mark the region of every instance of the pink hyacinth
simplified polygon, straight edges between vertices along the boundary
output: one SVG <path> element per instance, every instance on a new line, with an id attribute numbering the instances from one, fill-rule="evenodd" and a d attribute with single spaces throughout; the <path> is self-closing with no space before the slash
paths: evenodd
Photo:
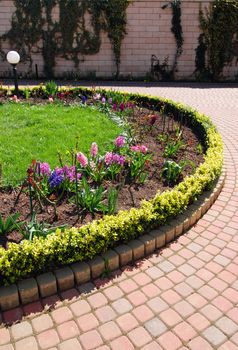
<path id="1" fill-rule="evenodd" d="M 50 167 L 51 166 L 47 163 L 41 163 L 39 164 L 40 170 L 40 174 L 44 176 L 49 176 L 51 172 Z"/>
<path id="2" fill-rule="evenodd" d="M 93 95 L 93 99 L 96 100 L 100 100 L 101 96 L 101 94 L 100 93 L 96 93 Z"/>
<path id="3" fill-rule="evenodd" d="M 125 144 L 125 137 L 123 136 L 118 136 L 115 140 L 115 146 L 119 148 L 123 147 Z"/>
<path id="4" fill-rule="evenodd" d="M 77 159 L 80 164 L 82 167 L 86 167 L 88 164 L 88 159 L 83 153 L 79 152 L 77 155 Z"/>
<path id="5" fill-rule="evenodd" d="M 148 152 L 148 148 L 144 145 L 135 145 L 137 146 L 132 146 L 131 149 L 131 151 L 136 152 L 140 152 L 144 154 L 146 154 Z"/>
<path id="6" fill-rule="evenodd" d="M 49 97 L 48 100 L 51 104 L 52 103 L 54 102 L 54 99 L 51 97 Z"/>
<path id="7" fill-rule="evenodd" d="M 144 145 L 141 145 L 140 149 L 143 154 L 146 154 L 148 152 L 148 148 Z"/>
<path id="8" fill-rule="evenodd" d="M 104 105 L 106 102 L 106 98 L 104 97 L 102 97 L 102 100 L 101 100 Z"/>
<path id="9" fill-rule="evenodd" d="M 109 104 L 112 104 L 113 100 L 114 99 L 110 98 L 108 100 Z"/>
<path id="10" fill-rule="evenodd" d="M 90 152 L 92 157 L 95 158 L 97 156 L 98 152 L 98 146 L 96 142 L 93 142 L 91 146 L 91 148 Z"/>

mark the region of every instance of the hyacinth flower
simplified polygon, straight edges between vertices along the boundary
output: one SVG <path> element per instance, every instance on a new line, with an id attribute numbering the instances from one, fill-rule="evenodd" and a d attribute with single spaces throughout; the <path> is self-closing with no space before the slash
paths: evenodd
<path id="1" fill-rule="evenodd" d="M 125 165 L 126 161 L 126 157 L 116 153 L 111 152 L 107 152 L 104 158 L 104 162 L 107 168 L 107 175 L 113 180 L 115 180 L 116 176 L 121 172 L 123 166 Z"/>
<path id="2" fill-rule="evenodd" d="M 96 157 L 98 154 L 98 146 L 96 142 L 93 142 L 91 146 L 90 153 L 92 157 L 92 158 L 96 158 Z"/>
<path id="3" fill-rule="evenodd" d="M 115 140 L 115 141 L 114 143 L 117 148 L 121 148 L 125 145 L 126 141 L 125 137 L 123 136 L 118 136 Z"/>
<path id="4" fill-rule="evenodd" d="M 39 171 L 41 175 L 46 176 L 50 176 L 51 172 L 50 165 L 48 163 L 44 162 L 43 163 L 39 163 Z"/>
<path id="5" fill-rule="evenodd" d="M 81 166 L 81 167 L 86 168 L 88 164 L 88 159 L 82 152 L 78 152 L 80 153 L 77 153 L 77 160 Z"/>
<path id="6" fill-rule="evenodd" d="M 87 98 L 87 97 L 83 95 L 84 96 L 81 96 L 82 103 L 85 104 L 86 104 Z"/>
<path id="7" fill-rule="evenodd" d="M 148 148 L 144 145 L 134 145 L 136 146 L 131 146 L 131 151 L 134 152 L 140 152 L 144 154 L 146 154 L 148 152 Z"/>
<path id="8" fill-rule="evenodd" d="M 120 103 L 119 108 L 122 113 L 125 109 L 125 104 L 124 103 Z"/>
<path id="9" fill-rule="evenodd" d="M 57 171 L 53 171 L 51 175 L 48 180 L 49 185 L 51 189 L 54 189 L 59 187 L 62 183 L 64 179 L 64 176 L 59 174 L 57 174 Z"/>
<path id="10" fill-rule="evenodd" d="M 148 149 L 145 145 L 135 145 L 130 148 L 131 153 L 129 161 L 129 175 L 132 181 L 137 181 L 140 183 L 144 183 L 148 175 L 146 170 L 149 163 L 151 159 L 151 155 L 149 154 Z"/>

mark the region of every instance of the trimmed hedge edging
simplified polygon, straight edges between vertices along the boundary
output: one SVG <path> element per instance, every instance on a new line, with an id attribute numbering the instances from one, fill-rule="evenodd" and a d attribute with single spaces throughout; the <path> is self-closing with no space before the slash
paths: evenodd
<path id="1" fill-rule="evenodd" d="M 46 273 L 40 275 L 35 278 L 31 278 L 21 281 L 17 284 L 0 288 L 0 310 L 4 311 L 12 309 L 22 304 L 24 305 L 36 301 L 41 298 L 48 297 L 71 288 L 77 285 L 79 286 L 90 281 L 92 279 L 100 277 L 106 269 L 111 272 L 119 269 L 119 268 L 143 258 L 151 254 L 156 250 L 161 249 L 191 228 L 207 211 L 213 204 L 219 195 L 225 183 L 226 174 L 224 170 L 213 190 L 203 194 L 197 202 L 189 206 L 185 213 L 181 215 L 173 222 L 156 230 L 151 231 L 149 234 L 143 236 L 137 240 L 132 240 L 127 244 L 119 246 L 113 250 L 108 250 L 105 254 L 97 256 L 89 262 L 85 262 L 75 263 L 70 266 Z"/>
<path id="2" fill-rule="evenodd" d="M 203 163 L 196 169 L 194 175 L 187 177 L 170 191 L 159 193 L 151 201 L 143 201 L 139 209 L 132 208 L 128 211 L 121 211 L 115 216 L 106 216 L 102 219 L 93 222 L 78 229 L 74 228 L 68 229 L 62 234 L 60 230 L 44 239 L 36 238 L 32 242 L 24 241 L 20 244 L 9 244 L 8 251 L 0 247 L 0 274 L 3 278 L 5 284 L 11 284 L 23 278 L 62 266 L 90 259 L 121 243 L 125 243 L 139 237 L 164 224 L 181 213 L 205 191 L 210 188 L 221 173 L 223 161 L 223 145 L 221 137 L 209 118 L 187 107 L 169 100 L 148 96 L 129 94 L 124 94 L 138 103 L 143 104 L 149 103 L 159 108 L 163 107 L 166 114 L 172 114 L 176 118 L 184 118 L 196 132 L 205 139 L 203 141 L 207 148 Z M 71 89 L 77 93 L 90 93 L 90 89 L 81 89 Z"/>

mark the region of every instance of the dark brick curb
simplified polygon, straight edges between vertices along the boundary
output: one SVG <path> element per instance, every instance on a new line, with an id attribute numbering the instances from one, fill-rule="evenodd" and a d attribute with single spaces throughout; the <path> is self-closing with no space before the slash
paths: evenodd
<path id="1" fill-rule="evenodd" d="M 55 271 L 42 274 L 34 278 L 29 278 L 7 287 L 0 287 L 0 310 L 4 311 L 12 309 L 22 304 L 24 305 L 35 301 L 43 297 L 47 297 L 69 289 L 75 285 L 80 285 L 98 277 L 107 269 L 113 271 L 137 260 L 147 256 L 154 252 L 154 251 L 163 247 L 184 233 L 190 228 L 205 214 L 215 201 L 219 195 L 224 185 L 226 177 L 226 173 L 224 169 L 222 174 L 214 186 L 213 189 L 202 194 L 196 202 L 189 206 L 187 210 L 181 215 L 174 219 L 168 224 L 125 244 L 116 247 L 99 256 L 99 255 L 90 261 L 75 263 L 69 266 L 55 270 Z"/>

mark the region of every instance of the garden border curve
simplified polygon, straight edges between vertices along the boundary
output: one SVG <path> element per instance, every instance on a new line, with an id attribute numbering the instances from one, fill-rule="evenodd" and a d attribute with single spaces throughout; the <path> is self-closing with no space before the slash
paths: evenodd
<path id="1" fill-rule="evenodd" d="M 40 239 L 31 243 L 26 241 L 19 246 L 13 245 L 6 251 L 0 248 L 0 270 L 4 271 L 4 275 L 10 286 L 0 288 L 0 310 L 4 311 L 16 307 L 21 303 L 26 304 L 37 300 L 41 297 L 46 297 L 71 288 L 76 284 L 82 284 L 99 277 L 102 273 L 106 274 L 110 272 L 144 257 L 163 247 L 191 228 L 212 205 L 221 191 L 225 181 L 225 169 L 221 175 L 223 159 L 223 149 L 222 140 L 215 127 L 207 117 L 190 108 L 166 99 L 145 95 L 125 94 L 132 98 L 138 103 L 146 103 L 157 104 L 158 108 L 165 107 L 164 113 L 170 113 L 188 119 L 193 128 L 200 131 L 207 148 L 203 163 L 198 167 L 193 175 L 186 178 L 172 190 L 158 194 L 151 201 L 144 201 L 139 209 L 132 208 L 129 212 L 120 212 L 115 216 L 109 216 L 78 229 L 74 228 L 68 230 L 62 235 L 60 231 L 51 236 L 44 241 Z M 48 272 L 42 273 L 55 260 L 55 266 L 67 266 Z M 77 94 L 89 93 L 90 89 L 70 89 Z M 38 277 L 20 280 L 30 275 Z M 211 191 L 205 191 L 213 186 Z M 115 245 L 121 242 L 125 244 Z"/>
<path id="2" fill-rule="evenodd" d="M 77 285 L 79 286 L 99 277 L 104 273 L 106 268 L 111 272 L 142 259 L 167 245 L 192 228 L 197 222 L 211 207 L 218 197 L 224 185 L 226 177 L 226 172 L 224 168 L 223 171 L 212 190 L 204 192 L 198 201 L 189 206 L 186 211 L 168 224 L 152 231 L 126 244 L 121 245 L 109 250 L 105 253 L 97 256 L 90 261 L 86 262 L 81 262 L 46 273 L 40 275 L 35 278 L 29 278 L 9 286 L 0 288 L 0 310 L 4 311 L 12 309 L 22 304 L 25 305 L 38 300 L 42 298 L 51 296 L 59 292 L 65 291 Z"/>

